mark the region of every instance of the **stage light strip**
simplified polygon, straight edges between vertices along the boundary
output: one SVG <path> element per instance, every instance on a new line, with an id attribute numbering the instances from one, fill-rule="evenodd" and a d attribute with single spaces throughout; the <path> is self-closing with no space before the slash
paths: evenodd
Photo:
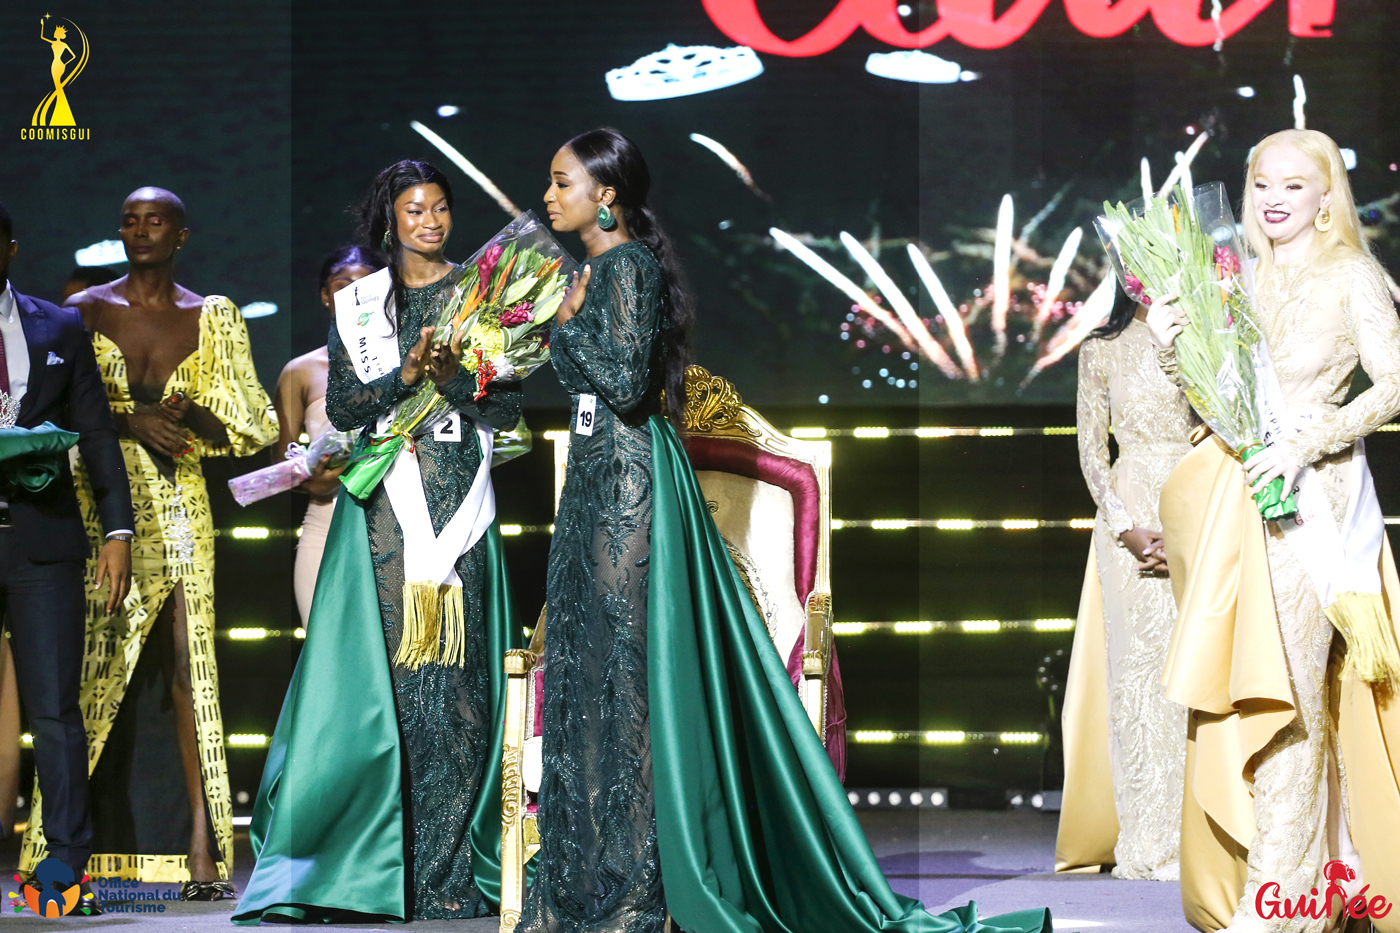
<path id="1" fill-rule="evenodd" d="M 497 204 L 500 208 L 512 217 L 518 216 L 522 212 L 496 185 L 458 150 L 439 135 L 421 123 L 415 120 L 410 122 L 410 126 L 445 155 L 487 193 Z"/>
<path id="2" fill-rule="evenodd" d="M 866 520 L 832 519 L 831 530 L 864 529 L 883 531 L 900 531 L 914 529 L 925 529 L 960 532 L 993 529 L 1008 531 L 1019 531 L 1049 529 L 1060 529 L 1091 530 L 1094 525 L 1094 518 L 1080 518 L 1060 520 L 1020 519 L 979 519 L 947 518 L 943 519 L 874 519 Z"/>
<path id="3" fill-rule="evenodd" d="M 850 742 L 860 744 L 934 745 L 939 746 L 962 745 L 1009 745 L 1032 746 L 1044 744 L 1046 738 L 1045 734 L 1037 731 L 982 732 L 939 730 L 847 730 L 847 737 Z"/>
<path id="4" fill-rule="evenodd" d="M 832 631 L 834 635 L 848 637 L 882 632 L 904 635 L 918 635 L 951 633 L 990 634 L 1015 631 L 1060 633 L 1074 631 L 1076 619 L 1068 617 L 1012 620 L 994 620 L 986 619 L 955 621 L 939 620 L 861 622 L 857 621 L 833 622 Z"/>
<path id="5" fill-rule="evenodd" d="M 1011 437 L 1034 436 L 1076 436 L 1078 431 L 1075 426 L 1025 427 L 993 426 L 983 427 L 962 426 L 954 427 L 933 426 L 902 428 L 868 426 L 849 428 L 836 428 L 802 426 L 791 428 L 788 433 L 794 437 L 804 439 L 816 439 L 846 437 L 865 439 L 885 439 L 899 437 L 916 437 L 922 439 L 934 439 L 952 437 Z M 1400 431 L 1400 424 L 1392 429 Z"/>
<path id="6" fill-rule="evenodd" d="M 226 629 L 218 629 L 215 633 L 216 638 L 230 641 L 247 642 L 284 638 L 294 638 L 300 640 L 304 640 L 306 636 L 306 628 L 299 627 L 286 629 L 259 627 L 233 627 Z"/>
<path id="7" fill-rule="evenodd" d="M 1039 436 L 1077 436 L 1077 427 L 1072 425 L 1062 426 L 1024 427 L 992 426 L 983 427 L 971 426 L 926 426 L 909 428 L 866 426 L 850 428 L 840 428 L 809 426 L 792 427 L 787 432 L 793 437 L 803 439 L 820 439 L 849 437 L 863 439 L 883 439 L 905 437 L 916 437 L 922 439 L 936 439 L 952 437 L 1016 437 Z M 1388 423 L 1376 429 L 1376 433 L 1400 433 L 1400 423 Z"/>

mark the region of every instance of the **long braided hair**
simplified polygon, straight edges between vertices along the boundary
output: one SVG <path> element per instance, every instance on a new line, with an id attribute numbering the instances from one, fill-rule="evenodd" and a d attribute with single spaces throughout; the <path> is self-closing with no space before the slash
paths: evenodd
<path id="1" fill-rule="evenodd" d="M 653 347 L 652 370 L 661 372 L 666 396 L 668 418 L 677 430 L 681 429 L 685 403 L 684 373 L 692 361 L 690 334 L 696 318 L 695 304 L 672 242 L 663 230 L 648 201 L 651 180 L 649 170 L 639 148 L 630 138 L 613 128 L 598 128 L 573 137 L 567 145 L 595 183 L 614 188 L 617 194 L 614 207 L 620 211 L 627 229 L 633 238 L 647 246 L 661 267 L 661 288 L 662 314 L 661 337 Z"/>

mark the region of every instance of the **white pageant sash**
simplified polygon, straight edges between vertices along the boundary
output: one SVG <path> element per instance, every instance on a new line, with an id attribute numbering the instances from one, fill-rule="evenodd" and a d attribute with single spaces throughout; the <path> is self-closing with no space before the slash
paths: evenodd
<path id="1" fill-rule="evenodd" d="M 492 428 L 473 422 L 482 454 L 480 467 L 465 498 L 439 536 L 435 534 L 426 501 L 417 455 L 408 444 L 401 448 L 382 482 L 404 536 L 404 582 L 457 586 L 462 585 L 454 569 L 456 561 L 482 538 L 495 518 L 496 510 L 490 472 L 493 437 Z M 390 271 L 383 269 L 349 284 L 335 293 L 335 324 L 361 382 L 366 384 L 391 372 L 401 364 L 398 340 L 389 322 L 395 312 Z M 392 415 L 380 419 L 377 429 L 381 434 L 393 420 Z M 385 297 L 389 297 L 389 312 L 385 312 Z"/>
<path id="2" fill-rule="evenodd" d="M 406 582 L 426 582 L 460 588 L 461 582 L 455 570 L 456 560 L 484 536 L 495 518 L 496 510 L 490 472 L 493 433 L 490 427 L 476 423 L 474 432 L 482 454 L 482 461 L 466 497 L 440 534 L 435 534 L 423 490 L 421 472 L 416 454 L 409 453 L 406 447 L 400 451 L 384 479 L 384 486 L 403 534 L 404 578 Z"/>
<path id="3" fill-rule="evenodd" d="M 1346 592 L 1380 594 L 1379 559 L 1386 527 L 1366 458 L 1364 440 L 1358 439 L 1353 443 L 1348 479 L 1348 501 L 1342 526 L 1338 526 L 1325 490 L 1312 464 L 1301 469 L 1294 484 L 1298 515 L 1278 521 L 1286 543 L 1307 572 L 1324 610 Z M 1281 442 L 1322 416 L 1321 409 L 1291 409 L 1284 398 L 1266 346 L 1261 347 L 1256 375 L 1267 443 Z"/>

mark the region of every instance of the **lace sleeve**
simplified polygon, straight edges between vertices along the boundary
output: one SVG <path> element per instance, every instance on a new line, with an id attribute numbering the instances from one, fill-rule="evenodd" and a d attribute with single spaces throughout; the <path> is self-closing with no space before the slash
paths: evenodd
<path id="1" fill-rule="evenodd" d="M 514 427 L 519 420 L 523 409 L 523 392 L 520 380 L 493 382 L 487 385 L 487 393 L 479 400 L 474 400 L 477 384 L 475 376 L 464 369 L 449 381 L 438 388 L 438 392 L 456 409 L 475 420 L 499 430 L 504 430 Z"/>
<path id="2" fill-rule="evenodd" d="M 1341 308 L 1349 338 L 1359 355 L 1360 364 L 1374 384 L 1351 401 L 1300 431 L 1288 441 L 1290 450 L 1298 465 L 1312 464 L 1322 457 L 1342 450 L 1357 438 L 1368 435 L 1400 413 L 1400 320 L 1379 266 L 1370 260 L 1354 264 L 1340 291 Z"/>
<path id="3" fill-rule="evenodd" d="M 359 380 L 337 328 L 333 324 L 328 335 L 328 352 L 329 362 L 326 404 L 327 415 L 333 425 L 340 431 L 353 431 L 370 424 L 414 392 L 414 387 L 405 386 L 401 379 L 399 368 L 369 383 L 363 383 Z"/>
<path id="4" fill-rule="evenodd" d="M 603 287 L 601 300 L 587 301 L 579 313 L 557 329 L 552 352 L 566 354 L 613 411 L 625 414 L 643 403 L 651 386 L 650 361 L 659 316 L 660 296 L 659 269 L 648 253 L 645 258 L 623 253 L 610 264 L 608 281 L 597 283 Z"/>
<path id="5" fill-rule="evenodd" d="M 1092 339 L 1085 341 L 1080 350 L 1076 413 L 1077 433 L 1081 469 L 1091 495 L 1115 536 L 1133 528 L 1135 523 L 1126 510 L 1114 487 L 1110 461 L 1108 436 L 1111 418 L 1104 340 Z"/>

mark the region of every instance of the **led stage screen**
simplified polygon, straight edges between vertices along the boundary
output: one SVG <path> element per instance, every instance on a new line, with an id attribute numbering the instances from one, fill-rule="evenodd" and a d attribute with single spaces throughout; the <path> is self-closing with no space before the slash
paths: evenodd
<path id="1" fill-rule="evenodd" d="M 252 322 L 260 369 L 269 381 L 287 357 L 323 343 L 327 321 L 314 290 L 320 257 L 351 234 L 347 208 L 379 167 L 400 158 L 429 158 L 447 171 L 457 194 L 451 257 L 464 258 L 508 219 L 498 201 L 539 210 L 551 153 L 572 134 L 597 125 L 614 125 L 639 141 L 653 170 L 653 201 L 680 250 L 699 301 L 698 358 L 757 404 L 863 406 L 1072 402 L 1077 338 L 1106 310 L 1105 265 L 1090 222 L 1103 200 L 1139 197 L 1144 156 L 1155 187 L 1165 180 L 1177 154 L 1192 152 L 1195 180 L 1223 180 L 1237 200 L 1251 143 L 1302 118 L 1354 154 L 1351 180 L 1381 258 L 1396 262 L 1400 147 L 1396 5 L 1382 0 L 1244 0 L 1221 3 L 1217 22 L 1209 0 L 928 0 L 632 0 L 391 4 L 358 2 L 181 6 L 156 15 L 91 7 L 92 75 L 75 83 L 70 100 L 103 115 L 91 143 L 15 142 L 47 80 L 47 51 L 9 9 L 4 47 L 30 85 L 5 89 L 7 132 L 0 198 L 38 179 L 52 189 L 60 168 L 81 188 L 80 219 L 28 232 L 47 259 L 46 280 L 63 276 L 75 250 L 108 236 L 106 218 L 138 176 L 195 192 L 202 245 L 188 266 L 200 289 L 278 305 L 278 313 Z M 546 373 L 528 383 L 531 405 L 560 405 L 563 396 Z M 443 149 L 449 146 L 500 194 L 494 197 Z M 17 199 L 37 210 L 44 200 L 28 188 Z M 149 113 L 156 130 L 129 116 Z"/>

